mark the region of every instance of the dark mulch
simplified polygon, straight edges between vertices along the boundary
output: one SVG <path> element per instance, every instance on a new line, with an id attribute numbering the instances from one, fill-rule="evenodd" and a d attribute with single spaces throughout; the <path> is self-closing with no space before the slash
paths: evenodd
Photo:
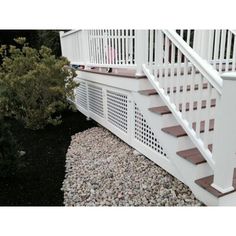
<path id="1" fill-rule="evenodd" d="M 78 112 L 67 111 L 63 115 L 63 123 L 58 126 L 49 126 L 43 130 L 35 131 L 25 129 L 22 125 L 15 121 L 9 121 L 13 133 L 17 140 L 20 150 L 23 150 L 27 153 L 22 158 L 20 168 L 15 176 L 7 179 L 0 179 L 0 206 L 63 206 L 63 193 L 61 189 L 65 174 L 65 156 L 73 134 L 82 131 L 97 125 L 92 121 L 86 121 L 85 116 Z"/>

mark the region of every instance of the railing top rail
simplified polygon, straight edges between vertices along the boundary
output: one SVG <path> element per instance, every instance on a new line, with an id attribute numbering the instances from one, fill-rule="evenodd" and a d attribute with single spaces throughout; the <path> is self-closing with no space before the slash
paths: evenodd
<path id="1" fill-rule="evenodd" d="M 75 33 L 79 31 L 81 31 L 81 29 L 77 30 L 71 30 L 65 33 L 62 31 L 60 32 L 62 32 L 61 35 L 62 38 Z"/>
<path id="2" fill-rule="evenodd" d="M 229 30 L 230 32 L 236 36 L 236 30 Z"/>
<path id="3" fill-rule="evenodd" d="M 223 81 L 218 72 L 212 68 L 210 64 L 199 56 L 174 30 L 162 30 L 169 38 L 189 60 L 199 71 L 220 94 L 221 94 L 223 83 Z"/>

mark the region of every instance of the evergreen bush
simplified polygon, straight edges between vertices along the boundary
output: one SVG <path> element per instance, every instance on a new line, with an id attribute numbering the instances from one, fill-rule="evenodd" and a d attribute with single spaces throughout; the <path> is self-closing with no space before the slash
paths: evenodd
<path id="1" fill-rule="evenodd" d="M 2 61 L 0 68 L 0 111 L 4 116 L 13 117 L 23 122 L 26 128 L 37 129 L 43 128 L 48 124 L 56 125 L 61 123 L 61 119 L 60 112 L 64 110 L 68 105 L 67 98 L 73 99 L 74 94 L 73 93 L 74 89 L 77 85 L 74 81 L 75 71 L 69 67 L 69 61 L 63 57 L 58 59 L 53 55 L 51 49 L 44 46 L 39 50 L 29 47 L 24 38 L 19 38 L 15 40 L 19 46 L 10 46 L 2 45 L 0 48 L 0 54 Z"/>

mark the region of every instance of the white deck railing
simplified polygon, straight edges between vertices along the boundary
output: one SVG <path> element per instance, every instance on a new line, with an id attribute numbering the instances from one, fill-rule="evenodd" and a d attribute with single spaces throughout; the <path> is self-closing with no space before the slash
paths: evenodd
<path id="1" fill-rule="evenodd" d="M 87 64 L 93 66 L 98 66 L 121 67 L 135 67 L 135 30 L 88 30 L 87 33 L 89 59 Z"/>
<path id="2" fill-rule="evenodd" d="M 220 73 L 231 71 L 235 72 L 236 68 L 236 43 L 235 39 L 236 35 L 236 32 L 232 30 L 175 30 L 191 48 L 192 47 L 201 57 L 205 59 Z"/>
<path id="3" fill-rule="evenodd" d="M 235 34 L 233 31 L 229 30 L 210 30 L 209 33 L 208 57 L 208 60 L 219 73 L 231 71 L 235 71 L 236 67 L 236 49 Z"/>
<path id="4" fill-rule="evenodd" d="M 68 58 L 71 62 L 71 64 L 78 64 L 92 67 L 95 66 L 99 67 L 128 68 L 136 68 L 136 41 L 137 43 L 136 35 L 136 31 L 128 29 L 129 30 L 105 30 L 99 29 L 101 30 L 81 30 L 73 31 L 69 33 L 61 34 L 62 55 Z"/>
<path id="5" fill-rule="evenodd" d="M 83 31 L 81 30 L 75 30 L 65 33 L 61 32 L 60 35 L 61 41 L 61 45 L 62 55 L 68 58 L 72 64 L 84 65 L 85 63 L 85 53 L 86 53 L 84 45 L 84 38 Z"/>

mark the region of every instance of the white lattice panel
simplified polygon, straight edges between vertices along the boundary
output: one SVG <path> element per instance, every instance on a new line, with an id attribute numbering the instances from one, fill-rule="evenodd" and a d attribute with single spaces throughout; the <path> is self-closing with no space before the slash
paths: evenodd
<path id="1" fill-rule="evenodd" d="M 87 92 L 86 83 L 84 82 L 80 82 L 79 85 L 80 86 L 76 88 L 76 104 L 79 106 L 84 107 L 82 108 L 87 109 Z"/>
<path id="2" fill-rule="evenodd" d="M 88 84 L 88 90 L 89 106 L 89 110 L 97 115 L 101 117 L 104 117 L 103 100 L 103 93 L 102 88 L 95 86 L 91 84 Z"/>
<path id="3" fill-rule="evenodd" d="M 157 138 L 154 134 L 151 129 L 148 125 L 146 120 L 145 120 L 138 107 L 137 106 L 136 102 L 134 105 L 135 109 L 135 139 L 146 145 L 152 149 L 156 151 L 160 154 L 164 156 L 166 156 L 166 154 L 163 149 L 163 148 L 160 144 Z"/>
<path id="4" fill-rule="evenodd" d="M 107 90 L 107 111 L 108 121 L 118 128 L 126 133 L 127 133 L 127 125 L 128 127 L 127 121 L 128 113 L 127 102 L 127 96 L 123 94 L 116 92 Z"/>

